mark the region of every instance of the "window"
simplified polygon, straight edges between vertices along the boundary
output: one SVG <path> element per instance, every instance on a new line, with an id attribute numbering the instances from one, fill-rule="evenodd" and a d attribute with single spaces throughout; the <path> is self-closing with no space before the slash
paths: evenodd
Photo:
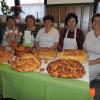
<path id="1" fill-rule="evenodd" d="M 20 0 L 20 2 L 22 9 L 24 13 L 21 13 L 21 16 L 23 20 L 26 16 L 26 15 L 30 14 L 34 15 L 36 19 L 38 19 L 42 20 L 43 16 L 44 16 L 45 10 L 44 0 L 26 0 L 28 1 L 24 0 Z"/>
<path id="2" fill-rule="evenodd" d="M 95 12 L 100 13 L 100 2 L 98 2 L 97 11 Z"/>
<path id="3" fill-rule="evenodd" d="M 44 16 L 45 10 L 44 0 L 20 0 L 20 4 L 24 13 L 22 13 L 20 14 L 22 19 L 22 23 L 23 22 L 26 16 L 26 15 L 30 14 L 34 15 L 37 20 L 37 18 L 41 20 L 42 20 L 43 16 Z M 6 0 L 4 1 L 8 4 L 6 5 L 9 5 L 9 9 L 10 7 L 15 5 L 14 0 Z M 3 14 L 1 10 L 1 3 L 0 4 L 0 15 L 4 15 Z M 0 1 L 1 2 L 1 0 Z"/>
<path id="4" fill-rule="evenodd" d="M 22 4 L 26 4 L 37 3 L 44 3 L 44 0 L 26 0 L 28 1 L 24 0 L 20 0 L 21 5 Z"/>

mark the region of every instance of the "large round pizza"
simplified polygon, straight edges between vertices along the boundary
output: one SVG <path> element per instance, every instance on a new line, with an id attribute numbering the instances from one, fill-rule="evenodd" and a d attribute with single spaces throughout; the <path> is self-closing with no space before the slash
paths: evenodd
<path id="1" fill-rule="evenodd" d="M 80 62 L 73 60 L 58 59 L 56 60 L 55 60 L 49 63 L 47 67 L 47 70 L 49 74 L 55 77 L 72 78 L 80 78 L 84 76 L 85 74 L 85 70 L 83 66 Z"/>

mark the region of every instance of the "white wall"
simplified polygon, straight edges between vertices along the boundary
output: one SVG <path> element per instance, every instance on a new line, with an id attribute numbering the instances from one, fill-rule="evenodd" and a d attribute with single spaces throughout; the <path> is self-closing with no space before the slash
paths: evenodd
<path id="1" fill-rule="evenodd" d="M 100 3 L 99 1 L 97 9 L 97 13 L 100 13 Z"/>
<path id="2" fill-rule="evenodd" d="M 64 4 L 77 3 L 90 3 L 95 1 L 93 0 L 47 0 L 47 4 Z"/>

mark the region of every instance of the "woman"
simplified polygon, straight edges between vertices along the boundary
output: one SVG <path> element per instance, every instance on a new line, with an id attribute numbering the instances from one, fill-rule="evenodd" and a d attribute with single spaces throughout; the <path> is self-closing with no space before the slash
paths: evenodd
<path id="1" fill-rule="evenodd" d="M 54 20 L 53 16 L 49 15 L 46 15 L 46 17 L 45 15 L 43 19 L 44 23 L 44 28 L 40 29 L 36 37 L 36 40 L 35 45 L 36 49 L 47 48 L 53 49 L 57 49 L 59 40 L 59 33 L 57 29 L 53 27 Z"/>
<path id="2" fill-rule="evenodd" d="M 24 40 L 23 43 L 24 45 L 34 47 L 34 41 L 38 31 L 38 29 L 35 24 L 35 17 L 32 15 L 27 15 L 25 19 L 26 25 L 25 30 L 24 28 L 24 33 L 22 39 Z"/>
<path id="3" fill-rule="evenodd" d="M 87 35 L 85 41 L 84 46 L 87 51 L 89 55 L 89 60 L 90 68 L 89 66 L 90 74 L 90 81 L 94 80 L 96 76 L 96 74 L 97 76 L 99 72 L 100 74 L 100 13 L 95 14 L 92 18 L 92 26 L 93 30 L 90 31 Z"/>
<path id="4" fill-rule="evenodd" d="M 15 49 L 15 48 L 19 43 L 22 33 L 19 31 L 18 27 L 16 27 L 16 25 L 15 18 L 12 16 L 7 16 L 6 21 L 6 27 L 5 28 L 3 37 L 1 46 L 9 50 L 11 50 Z"/>
<path id="5" fill-rule="evenodd" d="M 64 34 L 61 34 L 59 43 L 60 45 L 60 46 L 59 50 L 66 49 L 83 49 L 84 36 L 83 32 L 79 29 L 77 28 L 78 18 L 76 15 L 77 14 L 71 13 L 69 13 L 65 19 L 65 23 L 67 27 L 68 28 L 64 30 Z"/>

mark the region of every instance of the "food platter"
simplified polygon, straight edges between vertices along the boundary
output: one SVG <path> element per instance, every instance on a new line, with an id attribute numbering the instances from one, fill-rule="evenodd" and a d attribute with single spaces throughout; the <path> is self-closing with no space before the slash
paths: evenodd
<path id="1" fill-rule="evenodd" d="M 14 57 L 13 52 L 10 51 L 3 48 L 0 48 L 0 64 L 5 63 L 9 63 L 13 58 Z"/>
<path id="2" fill-rule="evenodd" d="M 78 61 L 72 60 L 58 59 L 57 60 L 51 61 L 47 66 L 47 70 L 49 74 L 55 77 L 70 78 L 82 78 L 85 74 L 86 73 L 84 68 L 82 64 Z"/>
<path id="3" fill-rule="evenodd" d="M 88 61 L 85 63 L 81 65 L 84 67 L 85 74 L 84 72 L 83 77 L 77 78 L 69 78 L 72 79 L 79 80 L 87 82 L 89 82 L 89 65 Z M 57 58 L 53 60 L 49 60 L 46 64 L 44 60 L 43 59 L 41 65 L 40 69 L 37 70 L 37 72 L 41 72 L 47 74 L 48 74 L 47 68 L 47 67 L 52 61 L 59 60 L 59 58 Z M 52 75 L 49 74 L 51 77 Z M 67 78 L 65 79 L 70 79 L 68 78 Z M 53 77 L 54 77 L 55 76 L 53 76 Z M 59 77 L 58 76 L 58 78 L 59 78 Z"/>
<path id="4" fill-rule="evenodd" d="M 40 63 L 39 59 L 37 59 L 34 55 L 30 54 L 24 54 L 24 55 L 20 57 L 16 57 L 14 61 L 13 60 L 11 65 L 14 70 L 20 72 L 26 72 L 35 71 L 40 67 Z"/>
<path id="5" fill-rule="evenodd" d="M 10 60 L 11 62 L 10 64 L 12 69 L 13 67 L 14 71 L 21 72 L 29 72 L 33 71 L 43 73 L 51 75 L 49 76 L 64 78 L 71 78 L 84 81 L 88 81 L 89 83 L 89 78 L 88 80 L 89 74 L 89 69 L 88 60 L 87 56 L 88 57 L 84 52 L 85 51 L 81 51 L 81 53 L 80 52 L 79 50 L 68 50 L 67 52 L 69 52 L 70 54 L 69 57 L 65 55 L 64 54 L 64 53 L 69 54 L 65 51 L 59 52 L 58 52 L 55 50 L 45 49 L 47 50 L 33 51 L 35 52 L 25 53 L 21 56 L 13 56 L 15 55 L 10 52 L 11 54 Z M 71 54 L 72 56 L 74 51 L 75 52 L 77 53 L 75 54 L 80 54 L 79 57 L 81 57 L 81 59 L 77 59 L 78 57 L 77 55 L 73 58 L 75 59 L 71 59 Z M 55 68 L 58 70 L 53 70 L 53 72 L 49 69 L 51 68 L 51 69 Z M 81 55 L 82 53 L 82 57 L 83 55 L 84 57 L 82 58 Z M 5 56 L 8 58 L 9 58 L 9 56 Z M 68 72 L 67 70 L 72 70 L 70 71 Z M 68 74 L 70 72 L 72 72 L 69 75 Z M 60 75 L 57 73 L 60 72 Z M 62 74 L 64 73 L 68 73 L 66 74 Z M 85 54 L 85 56 L 84 56 L 83 54 Z M 58 66 L 58 68 L 55 67 Z M 2 51 L 1 48 L 0 50 Z M 5 51 L 4 53 L 6 54 Z M 4 63 L 5 63 L 5 62 L 1 62 Z M 8 62 L 9 60 L 7 62 L 9 64 Z M 63 62 L 65 63 L 62 63 Z M 72 73 L 74 74 L 71 74 Z M 71 53 L 72 52 L 72 54 Z"/>
<path id="6" fill-rule="evenodd" d="M 43 48 L 39 50 L 35 50 L 35 52 L 33 54 L 37 57 L 41 58 L 42 59 L 46 59 L 50 60 L 51 59 L 55 59 L 57 56 L 57 51 L 52 49 L 47 48 Z"/>
<path id="7" fill-rule="evenodd" d="M 83 64 L 87 62 L 88 58 L 88 56 L 85 50 L 73 49 L 67 49 L 63 50 L 63 51 L 59 53 L 59 58 L 68 60 L 69 59 L 76 60 Z"/>

